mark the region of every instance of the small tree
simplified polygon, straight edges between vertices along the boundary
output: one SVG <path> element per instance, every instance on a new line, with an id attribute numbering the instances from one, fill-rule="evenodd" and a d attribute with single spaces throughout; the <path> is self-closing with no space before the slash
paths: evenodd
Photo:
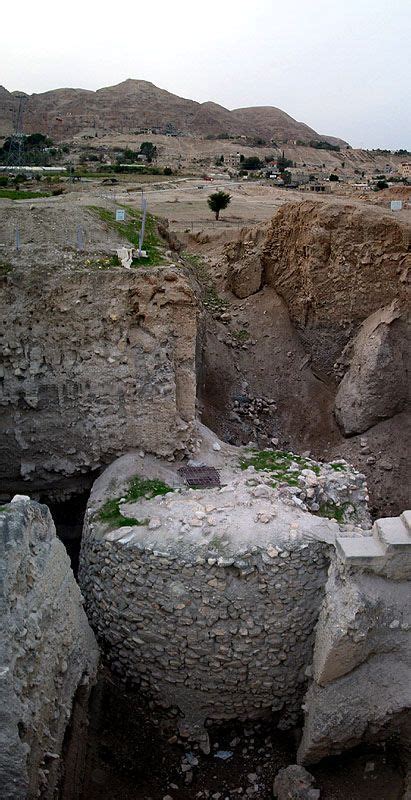
<path id="1" fill-rule="evenodd" d="M 209 196 L 207 202 L 209 207 L 215 214 L 216 221 L 218 220 L 220 211 L 225 209 L 229 204 L 231 200 L 231 196 L 227 193 L 223 191 L 219 191 L 214 193 Z"/>
<path id="2" fill-rule="evenodd" d="M 157 158 L 157 148 L 152 142 L 144 141 L 140 146 L 140 153 L 146 156 L 148 163 L 150 163 Z"/>

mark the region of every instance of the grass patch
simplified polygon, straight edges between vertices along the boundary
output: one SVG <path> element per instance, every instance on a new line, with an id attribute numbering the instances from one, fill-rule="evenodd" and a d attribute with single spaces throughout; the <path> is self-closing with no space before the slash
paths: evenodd
<path id="1" fill-rule="evenodd" d="M 0 198 L 16 200 L 32 199 L 51 196 L 49 192 L 28 191 L 18 190 L 0 189 Z"/>
<path id="2" fill-rule="evenodd" d="M 343 523 L 345 511 L 349 504 L 347 503 L 337 506 L 333 501 L 328 501 L 320 506 L 317 515 L 330 519 L 335 519 L 339 523 Z"/>
<path id="3" fill-rule="evenodd" d="M 139 236 L 141 225 L 141 212 L 128 206 L 121 206 L 126 212 L 126 220 L 118 223 L 115 219 L 115 212 L 98 206 L 90 206 L 89 209 L 97 215 L 101 220 L 107 224 L 121 236 L 125 238 L 136 248 L 138 248 Z M 162 256 L 161 243 L 157 233 L 156 226 L 155 217 L 147 212 L 146 218 L 143 248 L 147 253 L 147 258 L 138 259 L 138 258 L 133 259 L 132 267 L 149 266 L 157 265 Z"/>
<path id="4" fill-rule="evenodd" d="M 126 502 L 132 502 L 142 498 L 149 500 L 159 495 L 164 495 L 174 489 L 160 480 L 153 480 L 141 478 L 140 476 L 136 476 L 130 481 L 128 491 L 124 496 Z M 135 518 L 127 517 L 123 516 L 120 511 L 120 497 L 106 501 L 101 509 L 98 516 L 101 521 L 110 525 L 111 528 L 119 528 L 125 526 L 141 526 L 148 524 L 148 519 L 139 520 Z"/>
<path id="5" fill-rule="evenodd" d="M 274 450 L 252 450 L 250 456 L 240 459 L 240 469 L 245 470 L 251 465 L 258 471 L 264 471 L 270 473 L 275 481 L 271 484 L 274 488 L 278 483 L 286 483 L 291 486 L 299 486 L 298 478 L 300 473 L 290 466 L 294 463 L 298 464 L 299 469 L 310 469 L 318 475 L 321 467 L 308 461 L 301 456 L 286 451 Z"/>

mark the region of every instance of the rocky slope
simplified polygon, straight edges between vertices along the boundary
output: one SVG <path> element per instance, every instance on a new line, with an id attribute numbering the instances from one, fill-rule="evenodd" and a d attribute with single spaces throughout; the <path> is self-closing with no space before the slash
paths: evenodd
<path id="1" fill-rule="evenodd" d="M 24 129 L 27 133 L 40 131 L 50 136 L 57 141 L 70 138 L 84 129 L 92 129 L 99 133 L 113 131 L 131 133 L 142 128 L 164 128 L 168 125 L 180 132 L 201 135 L 213 135 L 226 134 L 273 139 L 279 143 L 297 139 L 305 142 L 329 138 L 333 142 L 342 141 L 333 138 L 320 135 L 303 123 L 298 122 L 280 109 L 273 107 L 250 108 L 231 111 L 215 103 L 200 103 L 176 96 L 146 81 L 129 79 L 119 84 L 94 91 L 66 88 L 58 89 L 39 94 L 25 95 L 24 110 Z M 0 135 L 8 136 L 12 131 L 21 92 L 8 92 L 4 87 L 0 87 Z"/>

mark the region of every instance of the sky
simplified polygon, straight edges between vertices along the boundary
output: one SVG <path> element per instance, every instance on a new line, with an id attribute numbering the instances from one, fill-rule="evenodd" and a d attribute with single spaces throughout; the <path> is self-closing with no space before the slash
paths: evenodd
<path id="1" fill-rule="evenodd" d="M 355 147 L 411 148 L 411 1 L 407 0 L 296 0 L 290 2 L 271 0 L 157 0 L 151 3 L 131 0 L 104 3 L 93 0 L 72 0 L 63 7 L 54 0 L 42 0 L 41 4 L 21 0 L 20 4 L 8 3 L 2 11 L 0 38 L 0 84 L 8 89 L 36 93 L 63 87 L 94 89 L 116 84 L 127 78 L 145 79 L 178 95 L 202 102 L 211 100 L 231 109 L 259 105 L 274 105 L 323 134 L 339 136 Z"/>

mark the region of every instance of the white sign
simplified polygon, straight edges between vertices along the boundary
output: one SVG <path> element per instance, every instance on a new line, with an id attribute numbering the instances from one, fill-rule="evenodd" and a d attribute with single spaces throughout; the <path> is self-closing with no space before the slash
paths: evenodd
<path id="1" fill-rule="evenodd" d="M 125 210 L 121 209 L 116 209 L 115 216 L 116 221 L 125 221 Z"/>
<path id="2" fill-rule="evenodd" d="M 392 200 L 390 204 L 391 211 L 397 211 L 402 210 L 403 204 L 401 200 Z"/>

